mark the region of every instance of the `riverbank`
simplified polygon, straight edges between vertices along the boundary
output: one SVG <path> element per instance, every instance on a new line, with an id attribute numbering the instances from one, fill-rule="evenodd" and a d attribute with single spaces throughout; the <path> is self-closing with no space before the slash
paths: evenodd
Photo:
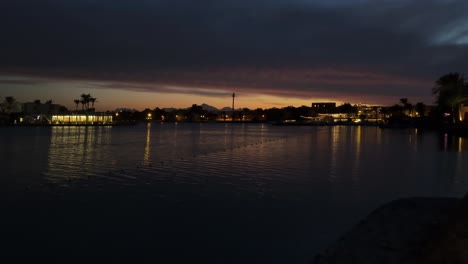
<path id="1" fill-rule="evenodd" d="M 450 198 L 413 198 L 397 200 L 384 205 L 374 211 L 339 240 L 322 253 L 317 255 L 312 263 L 319 264 L 358 263 L 362 264 L 373 263 L 404 264 L 429 263 L 468 263 L 468 235 L 468 212 L 468 197 L 462 199 Z"/>

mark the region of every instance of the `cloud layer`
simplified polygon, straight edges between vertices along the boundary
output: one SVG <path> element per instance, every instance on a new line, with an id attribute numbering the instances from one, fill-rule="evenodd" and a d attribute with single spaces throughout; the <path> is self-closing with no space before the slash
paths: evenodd
<path id="1" fill-rule="evenodd" d="M 466 71 L 468 64 L 468 1 L 419 0 L 412 1 L 402 0 L 349 1 L 261 0 L 238 1 L 218 0 L 92 0 L 69 1 L 51 0 L 5 0 L 0 3 L 0 30 L 3 35 L 0 45 L 0 75 L 34 76 L 45 78 L 80 79 L 106 82 L 108 88 L 165 92 L 178 92 L 173 87 L 181 87 L 185 92 L 215 96 L 233 89 L 251 93 L 298 97 L 349 95 L 364 94 L 370 96 L 430 96 L 431 83 L 442 74 L 452 71 Z"/>

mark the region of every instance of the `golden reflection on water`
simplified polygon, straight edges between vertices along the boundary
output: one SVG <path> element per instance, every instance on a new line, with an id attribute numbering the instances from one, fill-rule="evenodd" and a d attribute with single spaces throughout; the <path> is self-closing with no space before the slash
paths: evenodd
<path id="1" fill-rule="evenodd" d="M 439 136 L 441 150 L 453 152 L 458 152 L 460 153 L 468 151 L 468 140 L 461 137 L 453 136 L 447 135 L 449 134 L 445 134 L 440 137 Z"/>
<path id="2" fill-rule="evenodd" d="M 146 136 L 146 141 L 144 155 L 143 159 L 145 165 L 149 165 L 150 164 L 150 160 L 151 142 L 151 123 L 147 123 Z"/>
<path id="3" fill-rule="evenodd" d="M 110 131 L 111 127 L 73 127 L 57 126 L 52 128 L 48 159 L 48 168 L 46 174 L 48 179 L 53 182 L 59 182 L 85 176 L 89 177 L 94 163 L 98 160 L 103 160 L 96 148 L 105 143 L 110 143 Z"/>
<path id="4" fill-rule="evenodd" d="M 361 152 L 361 144 L 362 132 L 362 128 L 361 126 L 357 126 L 355 130 L 354 142 L 355 148 L 353 155 L 354 153 L 354 159 L 351 176 L 354 183 L 358 182 L 360 178 L 360 172 Z"/>
<path id="5" fill-rule="evenodd" d="M 330 181 L 336 181 L 338 176 L 343 174 L 338 170 L 347 164 L 350 164 L 350 172 L 351 180 L 356 183 L 360 180 L 360 173 L 363 139 L 363 129 L 359 126 L 355 127 L 337 126 L 330 127 L 330 136 L 329 140 L 330 144 L 329 177 Z"/>
<path id="6" fill-rule="evenodd" d="M 339 146 L 340 136 L 340 131 L 341 127 L 339 126 L 333 126 L 331 129 L 331 148 L 330 169 L 330 173 L 329 171 L 330 180 L 333 181 L 337 176 L 337 162 L 338 158 L 337 155 Z"/>

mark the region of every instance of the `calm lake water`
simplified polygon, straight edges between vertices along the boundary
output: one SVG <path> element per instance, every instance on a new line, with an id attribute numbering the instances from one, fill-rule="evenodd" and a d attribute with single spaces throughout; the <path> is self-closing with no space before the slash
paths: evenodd
<path id="1" fill-rule="evenodd" d="M 36 255 L 63 263 L 85 257 L 87 263 L 131 262 L 137 263 L 309 263 L 317 253 L 328 246 L 374 209 L 382 204 L 398 198 L 418 196 L 440 196 L 461 197 L 468 189 L 468 140 L 414 130 L 385 130 L 375 127 L 277 127 L 265 124 L 154 124 L 127 127 L 0 127 L 0 192 L 1 204 L 0 235 L 2 242 L 1 255 L 16 255 L 17 260 L 35 259 Z"/>

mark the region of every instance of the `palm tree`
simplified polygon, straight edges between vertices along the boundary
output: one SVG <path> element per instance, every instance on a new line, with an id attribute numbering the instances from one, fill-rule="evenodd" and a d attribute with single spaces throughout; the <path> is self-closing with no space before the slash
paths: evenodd
<path id="1" fill-rule="evenodd" d="M 97 98 L 90 97 L 89 100 L 92 104 L 92 107 L 90 108 L 94 109 L 94 105 L 96 101 L 97 103 Z"/>
<path id="2" fill-rule="evenodd" d="M 452 121 L 456 122 L 460 106 L 460 104 L 468 99 L 468 85 L 464 81 L 464 76 L 456 71 L 455 73 L 451 73 L 441 76 L 437 81 L 436 79 L 435 85 L 432 90 L 432 94 L 437 96 L 437 104 L 441 110 L 447 111 L 446 110 L 450 111 L 452 117 Z"/>
<path id="3" fill-rule="evenodd" d="M 81 98 L 80 102 L 82 105 L 82 111 L 84 111 L 84 107 L 86 104 L 86 100 L 82 99 Z"/>
<path id="4" fill-rule="evenodd" d="M 418 115 L 420 116 L 418 117 L 424 117 L 425 115 L 426 105 L 424 103 L 420 102 L 418 102 L 415 107 L 416 110 Z"/>
<path id="5" fill-rule="evenodd" d="M 74 102 L 76 105 L 76 111 L 77 111 L 79 103 L 80 103 L 80 100 L 79 99 L 75 99 Z"/>
<path id="6" fill-rule="evenodd" d="M 86 110 L 90 109 L 89 108 L 89 104 L 91 96 L 90 94 L 82 94 L 81 96 L 82 100 L 86 106 Z"/>
<path id="7" fill-rule="evenodd" d="M 406 98 L 402 98 L 401 97 L 400 102 L 403 106 L 403 108 L 405 112 L 406 115 L 408 113 L 411 117 L 412 113 L 412 104 L 408 102 L 408 99 Z"/>

